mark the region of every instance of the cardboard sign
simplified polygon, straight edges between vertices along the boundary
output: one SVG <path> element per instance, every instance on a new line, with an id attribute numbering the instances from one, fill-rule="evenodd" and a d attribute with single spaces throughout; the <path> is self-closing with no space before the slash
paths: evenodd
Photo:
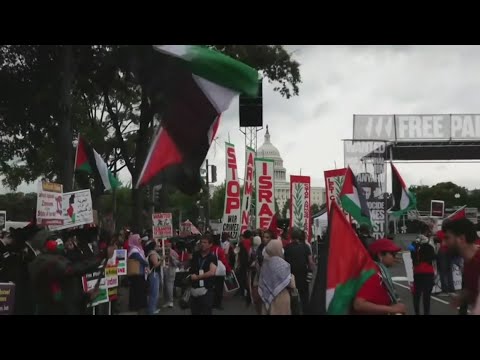
<path id="1" fill-rule="evenodd" d="M 274 183 L 274 160 L 256 158 L 255 163 L 256 189 L 256 228 L 265 229 L 269 227 L 275 212 Z"/>
<path id="2" fill-rule="evenodd" d="M 154 239 L 169 238 L 173 236 L 172 217 L 172 213 L 153 213 L 152 216 L 152 230 Z"/>
<path id="3" fill-rule="evenodd" d="M 0 283 L 0 315 L 9 315 L 13 314 L 14 307 L 15 293 L 15 284 L 11 283 Z"/>
<path id="4" fill-rule="evenodd" d="M 62 194 L 63 220 L 63 225 L 59 226 L 50 226 L 50 230 L 60 230 L 88 224 L 94 224 L 94 212 L 92 208 L 92 201 L 90 189 L 72 192 Z"/>
<path id="5" fill-rule="evenodd" d="M 253 194 L 254 182 L 255 158 L 255 151 L 247 146 L 246 148 L 244 182 L 244 187 L 243 192 L 241 212 L 241 225 L 240 234 L 243 234 L 250 226 L 250 213 Z"/>
<path id="6" fill-rule="evenodd" d="M 37 197 L 37 211 L 36 213 L 37 223 L 45 226 L 54 225 L 63 225 L 64 218 L 63 215 L 63 199 L 62 195 L 63 189 L 63 185 L 54 183 L 40 182 L 38 186 Z"/>
<path id="7" fill-rule="evenodd" d="M 236 242 L 239 238 L 241 205 L 240 199 L 241 189 L 237 171 L 237 164 L 234 145 L 233 144 L 225 143 L 226 155 L 226 183 L 225 194 L 224 213 L 222 223 L 222 232 L 229 234 L 229 238 Z"/>

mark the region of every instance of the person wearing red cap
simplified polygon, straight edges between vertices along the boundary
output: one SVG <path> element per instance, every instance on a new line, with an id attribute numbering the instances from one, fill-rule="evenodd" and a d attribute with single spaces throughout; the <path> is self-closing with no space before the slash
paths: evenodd
<path id="1" fill-rule="evenodd" d="M 395 255 L 402 249 L 389 239 L 380 239 L 370 244 L 368 250 L 375 261 L 377 265 L 378 269 L 377 273 L 368 279 L 357 294 L 353 304 L 353 309 L 355 314 L 373 315 L 381 315 L 406 314 L 406 307 L 403 303 L 399 303 L 390 274 L 387 268 L 393 266 L 395 262 Z"/>

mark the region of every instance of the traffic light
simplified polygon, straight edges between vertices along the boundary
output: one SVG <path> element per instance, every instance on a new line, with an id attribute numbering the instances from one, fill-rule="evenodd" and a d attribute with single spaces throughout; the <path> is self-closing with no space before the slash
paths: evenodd
<path id="1" fill-rule="evenodd" d="M 161 187 L 154 187 L 154 203 L 157 204 L 161 204 Z"/>
<path id="2" fill-rule="evenodd" d="M 211 165 L 211 181 L 209 182 L 214 183 L 217 181 L 217 167 L 215 165 Z"/>

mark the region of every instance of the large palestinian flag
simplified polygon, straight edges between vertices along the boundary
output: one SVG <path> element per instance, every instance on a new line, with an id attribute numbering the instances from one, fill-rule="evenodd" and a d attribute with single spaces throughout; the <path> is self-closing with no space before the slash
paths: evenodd
<path id="1" fill-rule="evenodd" d="M 320 303 L 324 300 L 320 298 L 325 297 L 325 307 L 327 315 L 347 315 L 351 310 L 353 302 L 358 292 L 366 281 L 377 272 L 377 267 L 346 218 L 342 211 L 336 202 L 332 202 L 330 213 L 329 232 L 329 237 L 327 242 L 328 250 L 326 256 L 326 281 L 322 279 L 325 275 L 319 266 L 314 289 L 314 293 L 312 293 L 312 302 L 310 305 L 313 313 L 319 314 L 320 312 L 315 310 L 316 305 L 314 301 Z"/>
<path id="2" fill-rule="evenodd" d="M 109 170 L 106 164 L 102 158 L 83 138 L 79 136 L 76 152 L 76 157 L 75 170 L 84 171 L 90 174 L 100 182 L 106 190 L 110 190 L 119 186 L 120 186 L 120 182 L 113 175 Z"/>
<path id="3" fill-rule="evenodd" d="M 201 186 L 201 180 L 199 171 L 217 131 L 221 114 L 228 109 L 232 100 L 242 92 L 254 97 L 258 90 L 259 75 L 256 70 L 219 52 L 203 47 L 187 45 L 163 45 L 154 47 L 156 55 L 168 59 L 166 65 L 171 79 L 169 87 L 164 89 L 166 107 L 161 117 L 161 126 L 152 143 L 146 160 L 136 185 L 138 187 L 157 180 L 165 170 L 174 167 L 173 181 L 181 191 L 191 194 L 198 192 Z"/>
<path id="4" fill-rule="evenodd" d="M 339 196 L 343 209 L 349 213 L 360 225 L 364 224 L 368 226 L 372 226 L 371 218 L 370 217 L 370 213 L 365 196 L 363 193 L 362 189 L 359 188 L 357 181 L 350 167 L 346 170 L 343 187 L 341 192 Z"/>
<path id="5" fill-rule="evenodd" d="M 404 181 L 396 168 L 392 162 L 391 166 L 392 172 L 392 184 L 393 206 L 390 210 L 394 216 L 399 217 L 403 215 L 409 211 L 416 208 L 416 199 L 415 194 L 409 191 Z"/>

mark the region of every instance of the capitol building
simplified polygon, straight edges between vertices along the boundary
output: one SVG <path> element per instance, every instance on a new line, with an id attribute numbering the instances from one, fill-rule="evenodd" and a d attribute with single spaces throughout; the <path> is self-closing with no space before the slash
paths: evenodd
<path id="1" fill-rule="evenodd" d="M 267 125 L 263 144 L 257 150 L 257 158 L 264 158 L 274 160 L 275 196 L 279 209 L 279 211 L 282 211 L 285 204 L 290 197 L 290 184 L 287 180 L 287 173 L 286 169 L 283 165 L 283 160 L 278 149 L 271 143 L 269 130 Z M 325 204 L 326 198 L 325 188 L 311 186 L 311 203 L 319 205 Z M 287 218 L 289 215 L 289 211 L 287 211 Z"/>

